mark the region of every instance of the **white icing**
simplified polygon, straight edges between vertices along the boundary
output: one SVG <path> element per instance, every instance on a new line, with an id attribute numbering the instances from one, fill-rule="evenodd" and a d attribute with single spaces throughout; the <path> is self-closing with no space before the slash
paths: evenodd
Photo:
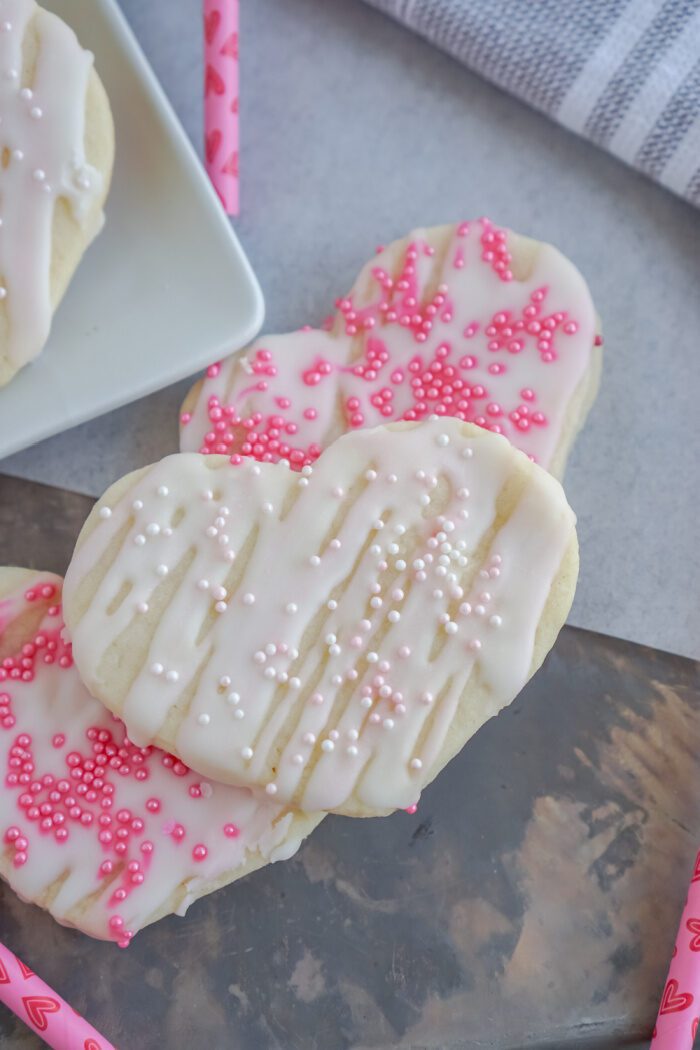
<path id="1" fill-rule="evenodd" d="M 6 353 L 12 366 L 18 367 L 37 356 L 48 336 L 52 313 L 50 277 L 54 209 L 59 198 L 67 201 L 77 222 L 82 222 L 102 188 L 102 175 L 86 162 L 84 146 L 85 99 L 93 56 L 81 47 L 73 31 L 54 15 L 39 8 L 32 0 L 0 0 L 0 107 L 0 148 L 4 152 L 0 172 L 0 284 L 5 291 L 3 305 L 8 317 L 8 339 Z M 22 43 L 30 20 L 38 35 L 37 59 L 30 83 L 22 80 Z"/>
<path id="2" fill-rule="evenodd" d="M 479 725 L 513 698 L 529 677 L 536 627 L 574 529 L 574 517 L 556 480 L 524 461 L 505 440 L 451 419 L 406 427 L 357 431 L 334 442 L 307 476 L 247 459 L 240 467 L 194 454 L 174 455 L 147 469 L 120 501 L 103 500 L 112 509 L 79 546 L 66 578 L 66 606 L 80 672 L 100 698 L 119 709 L 132 733 L 144 740 L 156 740 L 175 705 L 186 696 L 186 709 L 174 737 L 174 749 L 189 764 L 217 780 L 258 785 L 305 810 L 341 809 L 351 795 L 373 811 L 410 806 L 431 776 L 456 715 L 461 717 L 455 751 Z M 149 638 L 143 661 L 127 684 L 116 680 L 110 645 L 133 645 L 137 636 L 120 637 L 138 622 L 139 645 Z M 74 614 L 71 598 L 117 537 L 121 538 L 82 620 Z M 524 488 L 506 522 L 496 527 L 497 501 L 517 462 L 529 471 Z M 169 587 L 168 577 L 180 579 L 158 622 L 137 613 L 139 603 L 158 604 L 158 586 Z M 479 705 L 470 706 L 470 688 L 479 679 L 489 691 Z M 133 541 L 155 521 L 160 533 L 141 545 Z M 420 701 L 427 691 L 436 698 L 430 705 Z M 368 687 L 372 704 L 362 702 Z"/>
<path id="3" fill-rule="evenodd" d="M 90 827 L 83 826 L 78 820 L 65 820 L 70 836 L 58 843 L 51 832 L 42 831 L 38 820 L 31 821 L 18 799 L 27 788 L 7 784 L 8 760 L 19 736 L 30 735 L 35 778 L 51 774 L 57 782 L 71 777 L 67 756 L 74 752 L 91 757 L 93 744 L 86 734 L 94 728 L 108 730 L 119 745 L 124 739 L 124 727 L 82 686 L 75 668 L 44 664 L 39 658 L 33 681 L 0 681 L 0 700 L 9 695 L 15 726 L 0 725 L 0 758 L 4 788 L 0 795 L 0 849 L 3 854 L 3 872 L 15 891 L 25 900 L 37 902 L 56 879 L 64 879 L 48 910 L 55 918 L 102 939 L 120 937 L 108 924 L 115 914 L 123 918 L 125 931 L 136 932 L 168 903 L 181 915 L 207 884 L 226 875 L 231 882 L 254 854 L 269 861 L 292 856 L 301 842 L 281 803 L 257 799 L 246 789 L 208 783 L 192 771 L 180 776 L 162 764 L 166 753 L 154 749 L 141 764 L 149 775 L 140 781 L 133 774 L 125 776 L 108 768 L 103 778 L 114 786 L 112 806 L 106 810 L 97 802 L 77 795 L 78 804 L 95 819 Z M 121 858 L 98 840 L 98 817 L 106 812 L 113 818 L 110 830 L 116 834 L 120 826 L 117 814 L 125 808 L 144 823 L 141 831 L 132 833 L 127 851 Z M 125 901 L 111 902 L 112 892 L 123 884 L 124 874 L 115 873 L 135 860 L 141 863 L 146 877 L 141 885 L 131 887 Z M 27 609 L 25 587 L 0 603 L 0 637 L 16 616 Z M 16 868 L 12 862 L 15 850 L 4 836 L 14 826 L 28 839 L 27 862 Z M 60 616 L 47 616 L 38 629 L 55 637 L 60 627 Z M 106 859 L 115 862 L 115 872 L 109 878 L 99 877 L 99 867 Z M 199 843 L 209 850 L 205 860 L 194 861 L 192 850 Z M 180 823 L 186 831 L 180 842 L 167 830 Z M 58 578 L 37 573 L 36 583 L 49 582 L 61 587 Z M 160 810 L 153 814 L 145 803 L 153 797 L 161 802 Z M 240 833 L 232 838 L 223 831 L 226 824 L 234 824 Z M 146 857 L 141 850 L 141 843 L 151 841 L 154 850 Z M 66 741 L 56 748 L 52 740 L 59 732 Z M 200 785 L 201 797 L 191 797 L 191 787 Z M 39 803 L 49 799 L 48 788 L 38 796 Z M 64 813 L 66 808 L 59 804 L 55 811 Z M 73 795 L 78 783 L 71 779 Z"/>

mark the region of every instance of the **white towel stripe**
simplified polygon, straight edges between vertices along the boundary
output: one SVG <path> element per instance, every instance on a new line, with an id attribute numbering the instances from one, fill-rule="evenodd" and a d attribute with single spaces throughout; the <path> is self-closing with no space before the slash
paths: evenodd
<path id="1" fill-rule="evenodd" d="M 631 109 L 608 145 L 611 151 L 628 162 L 633 161 L 638 150 L 665 108 L 669 100 L 696 63 L 700 54 L 700 9 L 653 71 L 635 99 Z"/>
<path id="2" fill-rule="evenodd" d="M 661 176 L 663 183 L 678 194 L 684 194 L 690 181 L 700 166 L 700 115 L 699 113 L 678 147 L 664 168 Z"/>
<path id="3" fill-rule="evenodd" d="M 570 88 L 554 116 L 560 123 L 577 132 L 582 131 L 591 112 L 600 96 L 605 92 L 611 79 L 650 26 L 659 10 L 658 0 L 639 0 L 625 8 L 620 17 L 593 53 L 576 80 Z"/>

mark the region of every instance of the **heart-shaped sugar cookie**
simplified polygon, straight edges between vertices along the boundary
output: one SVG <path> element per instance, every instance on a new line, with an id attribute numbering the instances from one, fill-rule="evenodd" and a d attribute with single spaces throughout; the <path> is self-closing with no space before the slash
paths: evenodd
<path id="1" fill-rule="evenodd" d="M 73 31 L 54 14 L 43 10 L 32 0 L 4 0 L 0 38 L 0 223 L 0 387 L 9 381 L 18 370 L 39 353 L 48 337 L 52 316 L 85 249 L 103 226 L 102 208 L 109 188 L 114 150 L 114 134 L 109 102 L 93 66 L 93 55 L 82 48 Z"/>
<path id="2" fill-rule="evenodd" d="M 114 940 L 125 946 L 138 929 L 173 911 L 183 914 L 190 902 L 272 860 L 290 856 L 320 817 L 288 813 L 276 800 L 258 800 L 247 790 L 204 781 L 172 756 L 152 748 L 140 749 L 127 739 L 123 725 L 87 692 L 79 679 L 62 629 L 60 577 L 28 570 L 0 569 L 0 759 L 4 784 L 0 796 L 0 872 L 21 897 L 45 908 L 61 923 L 74 926 L 95 937 Z"/>
<path id="3" fill-rule="evenodd" d="M 313 462 L 331 441 L 345 431 L 395 420 L 422 420 L 432 415 L 454 416 L 500 433 L 556 476 L 561 476 L 568 451 L 596 393 L 601 363 L 595 311 L 588 288 L 575 267 L 553 247 L 528 240 L 483 220 L 417 231 L 384 249 L 362 269 L 350 293 L 339 301 L 326 330 L 305 329 L 291 334 L 259 338 L 248 350 L 212 367 L 186 398 L 181 415 L 181 450 L 288 461 L 297 468 Z"/>
<path id="4" fill-rule="evenodd" d="M 300 476 L 284 466 L 245 460 L 233 470 L 226 458 L 186 454 L 171 456 L 116 483 L 97 504 L 83 530 L 66 577 L 65 604 L 76 663 L 91 691 L 124 719 L 134 740 L 160 743 L 206 776 L 265 790 L 273 797 L 307 810 L 333 810 L 354 816 L 383 813 L 415 804 L 422 789 L 486 719 L 512 700 L 547 653 L 570 607 L 578 569 L 574 518 L 559 484 L 498 435 L 451 419 L 359 430 L 337 440 Z"/>

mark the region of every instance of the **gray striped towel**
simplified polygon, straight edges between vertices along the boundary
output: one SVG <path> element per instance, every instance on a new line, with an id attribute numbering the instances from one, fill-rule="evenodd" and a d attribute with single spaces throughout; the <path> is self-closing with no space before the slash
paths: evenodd
<path id="1" fill-rule="evenodd" d="M 566 127 L 582 135 L 700 207 L 700 0 L 367 0 L 372 4 L 403 22 L 478 73 L 542 111 Z"/>

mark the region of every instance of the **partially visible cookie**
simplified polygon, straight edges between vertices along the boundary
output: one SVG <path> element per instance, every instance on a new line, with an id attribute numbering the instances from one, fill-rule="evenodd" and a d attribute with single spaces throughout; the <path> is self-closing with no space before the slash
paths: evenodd
<path id="1" fill-rule="evenodd" d="M 286 458 L 296 470 L 312 462 L 341 432 L 398 420 L 422 420 L 433 415 L 453 416 L 501 434 L 554 475 L 561 478 L 569 450 L 597 393 L 602 358 L 596 313 L 587 284 L 571 262 L 552 246 L 526 238 L 482 220 L 415 231 L 385 248 L 362 269 L 350 293 L 339 300 L 325 330 L 303 329 L 292 334 L 261 337 L 244 351 L 210 367 L 205 378 L 191 389 L 181 410 L 181 450 L 276 461 Z"/>
<path id="2" fill-rule="evenodd" d="M 126 738 L 124 726 L 91 697 L 79 679 L 62 626 L 60 578 L 45 572 L 0 568 L 0 760 L 4 787 L 0 793 L 0 873 L 21 897 L 48 910 L 59 922 L 125 946 L 137 930 L 173 911 L 183 915 L 191 902 L 271 861 L 291 856 L 321 817 L 291 813 L 272 800 L 259 801 L 244 789 L 213 784 L 192 773 L 177 758 L 152 748 L 140 749 Z"/>
<path id="3" fill-rule="evenodd" d="M 453 418 L 417 424 L 403 423 L 345 434 L 299 475 L 283 466 L 246 459 L 233 469 L 225 457 L 179 454 L 124 477 L 106 492 L 85 524 L 66 577 L 65 606 L 76 662 L 88 688 L 125 721 L 134 739 L 167 747 L 206 776 L 256 789 L 305 811 L 330 810 L 350 815 L 376 815 L 414 804 L 423 788 L 479 727 L 514 698 L 550 649 L 572 602 L 578 566 L 575 520 L 559 483 L 501 437 Z"/>
<path id="4" fill-rule="evenodd" d="M 93 67 L 93 55 L 82 48 L 71 28 L 31 0 L 4 0 L 0 22 L 0 243 L 0 386 L 6 384 L 20 368 L 39 354 L 48 337 L 53 312 L 62 297 L 82 255 L 104 224 L 103 205 L 109 189 L 114 153 L 114 129 L 107 95 Z"/>

